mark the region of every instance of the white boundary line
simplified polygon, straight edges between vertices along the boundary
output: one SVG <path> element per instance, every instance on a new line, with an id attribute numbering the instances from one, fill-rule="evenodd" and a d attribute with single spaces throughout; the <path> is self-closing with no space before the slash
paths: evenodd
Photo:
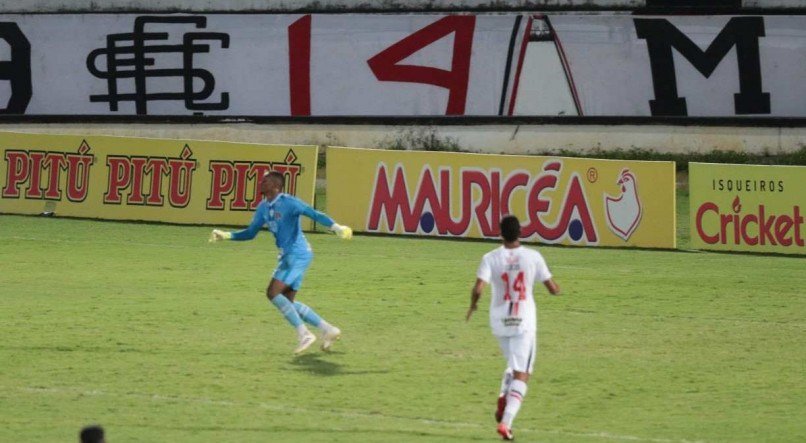
<path id="1" fill-rule="evenodd" d="M 48 238 L 48 239 L 34 237 L 12 236 L 0 236 L 0 238 L 9 240 L 42 242 L 55 243 L 77 243 L 103 245 L 121 245 L 144 246 L 171 248 L 203 248 L 208 246 L 206 238 L 201 238 L 199 241 L 200 245 L 179 245 L 172 243 L 150 243 L 138 242 L 116 241 L 82 240 Z"/>
<path id="2" fill-rule="evenodd" d="M 227 400 L 218 400 L 200 397 L 184 397 L 130 392 L 124 394 L 95 390 L 83 390 L 79 388 L 35 387 L 15 387 L 16 390 L 37 394 L 60 393 L 79 394 L 85 396 L 106 396 L 143 399 L 155 401 L 176 401 L 194 404 L 202 404 L 218 406 L 257 406 L 264 409 L 277 412 L 315 414 L 349 418 L 371 419 L 373 420 L 382 419 L 406 421 L 423 425 L 443 427 L 458 429 L 463 428 L 486 429 L 492 427 L 474 423 L 444 420 L 439 420 L 371 413 L 330 409 L 316 409 L 285 406 L 278 403 L 264 402 L 253 403 L 249 402 L 238 402 Z M 573 437 L 596 438 L 608 440 L 629 441 L 659 443 L 702 443 L 704 440 L 694 440 L 659 438 L 650 438 L 627 435 L 612 434 L 608 432 L 572 432 L 560 430 L 542 429 L 516 428 L 520 431 L 534 433 L 540 433 Z"/>

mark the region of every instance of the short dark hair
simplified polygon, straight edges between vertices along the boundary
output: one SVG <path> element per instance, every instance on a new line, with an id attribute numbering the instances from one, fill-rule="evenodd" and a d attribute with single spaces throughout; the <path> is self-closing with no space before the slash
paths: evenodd
<path id="1" fill-rule="evenodd" d="M 521 231 L 521 226 L 519 221 L 517 217 L 513 215 L 507 215 L 501 219 L 500 224 L 501 235 L 505 241 L 509 242 L 513 242 L 519 239 Z"/>
<path id="2" fill-rule="evenodd" d="M 98 425 L 91 425 L 83 428 L 80 432 L 80 439 L 81 443 L 100 443 L 104 442 L 104 431 L 102 427 Z"/>
<path id="3" fill-rule="evenodd" d="M 281 188 L 284 188 L 285 182 L 285 175 L 277 171 L 271 171 L 266 174 L 266 177 L 270 177 L 278 180 L 281 186 Z"/>

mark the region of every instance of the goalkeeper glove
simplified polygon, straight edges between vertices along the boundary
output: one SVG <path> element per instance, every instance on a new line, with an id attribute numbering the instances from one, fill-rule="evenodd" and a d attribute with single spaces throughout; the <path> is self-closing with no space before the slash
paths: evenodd
<path id="1" fill-rule="evenodd" d="M 209 242 L 213 243 L 218 241 L 229 240 L 233 237 L 231 232 L 214 229 L 210 235 Z"/>
<path id="2" fill-rule="evenodd" d="M 348 240 L 352 238 L 352 230 L 350 227 L 334 223 L 329 229 L 335 233 L 339 238 L 343 239 Z"/>

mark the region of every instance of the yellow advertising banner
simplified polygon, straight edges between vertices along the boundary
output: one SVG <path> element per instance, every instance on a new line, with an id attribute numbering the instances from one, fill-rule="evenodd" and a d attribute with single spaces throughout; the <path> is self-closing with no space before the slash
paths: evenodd
<path id="1" fill-rule="evenodd" d="M 691 243 L 693 248 L 726 251 L 744 251 L 791 254 L 806 254 L 803 210 L 806 206 L 806 166 L 775 166 L 690 163 L 689 168 Z"/>
<path id="2" fill-rule="evenodd" d="M 327 177 L 328 213 L 340 222 L 350 225 L 357 231 L 433 236 L 481 238 L 498 238 L 501 215 L 514 214 L 521 220 L 523 240 L 546 243 L 575 245 L 665 248 L 675 248 L 675 167 L 673 162 L 618 161 L 575 158 L 377 150 L 330 147 L 327 153 Z"/>
<path id="3" fill-rule="evenodd" d="M 0 213 L 29 214 L 51 213 L 62 216 L 107 219 L 155 221 L 186 224 L 247 225 L 262 197 L 258 191 L 258 180 L 268 171 L 281 171 L 286 177 L 286 191 L 309 204 L 313 204 L 318 146 L 266 145 L 212 141 L 133 138 L 103 136 L 47 135 L 0 132 L 2 193 L 0 200 Z"/>

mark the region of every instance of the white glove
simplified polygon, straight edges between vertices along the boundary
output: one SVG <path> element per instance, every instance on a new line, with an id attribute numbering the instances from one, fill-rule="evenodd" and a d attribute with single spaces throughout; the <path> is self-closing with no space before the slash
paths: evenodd
<path id="1" fill-rule="evenodd" d="M 211 233 L 208 241 L 211 243 L 219 241 L 229 240 L 233 237 L 231 232 L 214 229 Z"/>
<path id="2" fill-rule="evenodd" d="M 339 238 L 343 239 L 348 240 L 352 238 L 352 230 L 350 227 L 334 223 L 329 229 L 335 233 Z"/>

